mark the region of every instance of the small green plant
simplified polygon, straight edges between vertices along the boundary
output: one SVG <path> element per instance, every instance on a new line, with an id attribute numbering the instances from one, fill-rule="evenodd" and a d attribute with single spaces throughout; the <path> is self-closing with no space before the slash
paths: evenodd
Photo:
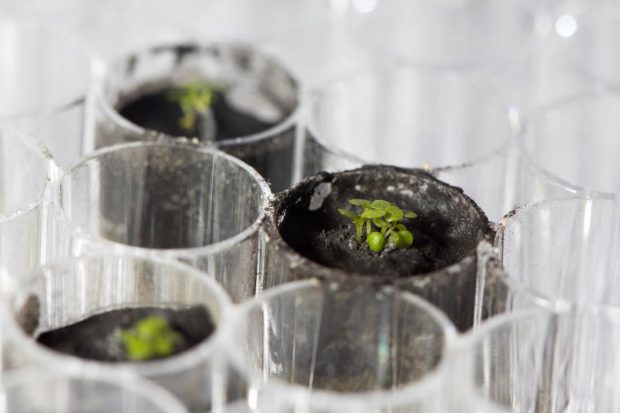
<path id="1" fill-rule="evenodd" d="M 142 361 L 154 358 L 167 356 L 173 353 L 176 347 L 182 341 L 182 336 L 173 330 L 165 318 L 157 316 L 148 316 L 135 323 L 131 329 L 120 331 L 120 340 L 124 344 L 125 350 L 129 359 L 135 361 Z"/>
<path id="2" fill-rule="evenodd" d="M 178 103 L 183 113 L 183 117 L 179 121 L 179 126 L 190 133 L 195 129 L 197 119 L 200 114 L 205 114 L 209 111 L 215 95 L 218 90 L 214 85 L 206 81 L 201 80 L 190 83 L 177 88 L 168 93 L 168 99 Z"/>
<path id="3" fill-rule="evenodd" d="M 413 243 L 413 235 L 401 221 L 406 218 L 412 219 L 418 216 L 414 212 L 402 209 L 395 205 L 387 201 L 378 199 L 371 201 L 363 199 L 352 199 L 348 200 L 351 205 L 363 208 L 361 212 L 358 216 L 351 210 L 344 208 L 338 208 L 338 212 L 342 215 L 352 220 L 355 226 L 357 241 L 361 243 L 365 229 L 366 235 L 366 242 L 371 250 L 377 252 L 381 252 L 385 247 L 386 243 L 396 248 L 403 249 L 410 247 Z"/>

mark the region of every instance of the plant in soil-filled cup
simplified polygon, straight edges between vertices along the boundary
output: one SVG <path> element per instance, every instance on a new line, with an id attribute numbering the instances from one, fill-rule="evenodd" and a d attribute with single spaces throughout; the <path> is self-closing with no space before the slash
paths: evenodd
<path id="1" fill-rule="evenodd" d="M 162 133 L 173 137 L 194 139 L 204 144 L 214 145 L 248 163 L 256 169 L 279 191 L 291 184 L 294 152 L 294 120 L 298 105 L 298 84 L 286 68 L 272 58 L 249 45 L 220 43 L 210 44 L 184 44 L 153 47 L 114 62 L 101 74 L 98 97 L 98 122 L 95 146 L 100 147 L 124 141 L 146 140 L 149 132 Z"/>
<path id="2" fill-rule="evenodd" d="M 438 180 L 424 170 L 375 165 L 337 173 L 320 173 L 277 195 L 268 214 L 267 231 L 267 287 L 291 280 L 317 276 L 321 278 L 358 283 L 394 284 L 423 296 L 446 312 L 460 330 L 467 330 L 473 323 L 476 283 L 476 250 L 481 240 L 490 240 L 494 232 L 484 212 L 461 190 Z"/>
<path id="3" fill-rule="evenodd" d="M 181 264 L 155 259 L 112 255 L 76 258 L 47 266 L 31 276 L 20 279 L 11 297 L 7 317 L 10 327 L 9 340 L 15 343 L 11 360 L 12 365 L 30 364 L 78 370 L 92 368 L 119 373 L 134 372 L 158 383 L 172 392 L 192 411 L 204 411 L 212 405 L 213 376 L 215 372 L 215 343 L 220 335 L 220 325 L 228 314 L 229 303 L 226 294 L 208 275 Z"/>

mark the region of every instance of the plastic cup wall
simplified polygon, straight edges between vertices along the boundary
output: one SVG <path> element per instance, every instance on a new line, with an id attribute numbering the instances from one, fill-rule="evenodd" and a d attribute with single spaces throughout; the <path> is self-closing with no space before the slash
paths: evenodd
<path id="1" fill-rule="evenodd" d="M 551 311 L 538 309 L 499 317 L 464 338 L 454 356 L 454 386 L 458 411 L 484 413 L 551 412 L 574 411 L 616 411 L 619 407 L 617 376 L 620 368 L 620 360 L 615 349 L 620 333 L 619 315 L 616 310 L 596 311 Z"/>
<path id="2" fill-rule="evenodd" d="M 151 143 L 126 144 L 103 149 L 72 168 L 60 182 L 60 209 L 70 237 L 72 255 L 79 255 L 95 251 L 113 250 L 120 253 L 155 256 L 182 261 L 207 272 L 225 287 L 235 301 L 250 297 L 260 290 L 261 246 L 261 226 L 265 204 L 270 193 L 266 183 L 256 172 L 240 161 L 221 152 L 188 144 L 167 142 Z"/>
<path id="3" fill-rule="evenodd" d="M 402 411 L 419 412 L 442 411 L 442 398 L 438 393 L 445 382 L 444 356 L 454 337 L 454 328 L 440 312 L 419 297 L 390 288 L 353 288 L 333 282 L 310 280 L 288 284 L 270 291 L 243 305 L 231 330 L 231 358 L 251 385 L 248 401 L 249 407 L 266 412 L 304 411 L 311 412 L 398 412 Z M 352 311 L 340 311 L 345 307 Z"/>
<path id="4" fill-rule="evenodd" d="M 20 129 L 37 139 L 49 148 L 61 166 L 75 161 L 84 154 L 84 135 L 89 109 L 88 90 L 91 78 L 91 56 L 86 47 L 76 39 L 57 29 L 36 24 L 27 20 L 22 21 L 6 19 L 0 21 L 0 89 L 2 93 L 0 97 L 0 122 Z"/>
<path id="5" fill-rule="evenodd" d="M 25 271 L 32 270 L 43 264 L 54 255 L 54 241 L 53 232 L 54 212 L 50 191 L 53 182 L 58 180 L 60 172 L 46 148 L 21 132 L 3 125 L 0 129 L 0 262 L 2 266 L 2 291 L 9 288 L 15 275 Z"/>
<path id="6" fill-rule="evenodd" d="M 3 377 L 0 390 L 2 397 L 0 408 L 3 412 L 35 412 L 44 411 L 52 413 L 78 413 L 86 411 L 93 413 L 105 413 L 113 411 L 120 413 L 138 413 L 146 411 L 156 413 L 186 413 L 187 411 L 179 401 L 162 388 L 140 379 L 107 375 L 102 373 L 86 373 L 72 374 L 25 369 L 12 372 Z"/>

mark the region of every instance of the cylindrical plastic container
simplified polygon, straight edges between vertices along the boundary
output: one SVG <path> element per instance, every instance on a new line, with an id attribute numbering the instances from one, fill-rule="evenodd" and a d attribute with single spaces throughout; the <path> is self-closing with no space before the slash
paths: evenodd
<path id="1" fill-rule="evenodd" d="M 616 349 L 620 334 L 620 318 L 617 309 L 585 311 L 576 308 L 550 311 L 540 309 L 515 313 L 497 318 L 466 336 L 455 356 L 457 362 L 453 371 L 453 395 L 459 412 L 494 413 L 548 412 L 577 411 L 616 411 L 620 406 L 618 375 L 620 371 L 620 359 Z"/>
<path id="2" fill-rule="evenodd" d="M 292 184 L 295 146 L 295 134 L 299 103 L 299 85 L 290 72 L 279 62 L 250 44 L 224 42 L 210 44 L 188 43 L 157 45 L 114 61 L 100 71 L 96 85 L 97 125 L 95 147 L 100 148 L 118 143 L 148 140 L 153 133 L 163 133 L 176 137 L 188 137 L 207 145 L 213 145 L 245 161 L 252 166 L 270 182 L 276 192 Z M 198 83 L 210 87 L 212 95 L 208 108 L 197 109 L 199 113 L 196 128 L 177 127 L 176 122 L 182 122 L 182 115 L 176 120 L 163 120 L 176 110 L 170 91 Z M 135 113 L 142 110 L 159 113 L 156 121 L 149 120 L 147 115 Z M 133 103 L 132 110 L 127 109 Z"/>
<path id="3" fill-rule="evenodd" d="M 236 302 L 253 295 L 260 289 L 261 240 L 260 232 L 267 200 L 271 193 L 268 186 L 258 173 L 241 161 L 219 151 L 191 144 L 167 142 L 138 142 L 102 149 L 71 168 L 60 183 L 60 208 L 71 235 L 73 255 L 91 251 L 112 250 L 141 255 L 154 255 L 186 262 L 210 274 L 227 289 Z"/>
<path id="4" fill-rule="evenodd" d="M 250 384 L 247 406 L 260 411 L 278 412 L 295 411 L 320 412 L 378 412 L 401 411 L 429 412 L 442 411 L 447 371 L 444 356 L 454 337 L 454 327 L 437 309 L 418 297 L 392 288 L 354 288 L 334 282 L 309 280 L 287 284 L 270 291 L 241 306 L 235 322 L 229 330 L 229 353 L 232 361 Z"/>

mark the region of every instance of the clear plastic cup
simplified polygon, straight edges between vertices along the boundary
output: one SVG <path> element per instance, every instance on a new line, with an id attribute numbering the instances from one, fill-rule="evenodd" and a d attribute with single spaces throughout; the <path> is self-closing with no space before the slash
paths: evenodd
<path id="1" fill-rule="evenodd" d="M 216 392 L 226 388 L 220 382 L 219 358 L 223 356 L 219 345 L 222 335 L 221 326 L 226 325 L 231 311 L 228 297 L 220 286 L 206 274 L 183 264 L 159 260 L 109 254 L 76 258 L 45 266 L 29 276 L 20 277 L 4 313 L 9 367 L 22 366 L 41 366 L 60 371 L 79 371 L 94 369 L 116 375 L 135 373 L 154 381 L 167 389 L 185 403 L 191 411 L 203 411 L 211 406 L 213 400 L 219 400 Z M 33 339 L 41 333 L 70 325 L 94 315 L 117 309 L 142 307 L 185 308 L 192 306 L 205 306 L 214 324 L 214 330 L 206 339 L 190 349 L 169 358 L 132 363 L 128 362 L 111 363 L 88 360 L 54 350 L 39 343 Z"/>
<path id="2" fill-rule="evenodd" d="M 504 218 L 500 223 L 495 243 L 498 248 L 500 261 L 508 276 L 518 284 L 556 304 L 571 304 L 593 307 L 619 304 L 620 278 L 617 245 L 620 232 L 620 209 L 616 195 L 594 194 L 586 196 L 547 201 L 527 206 Z"/>
<path id="3" fill-rule="evenodd" d="M 410 168 L 437 168 L 440 178 L 461 187 L 488 212 L 492 219 L 498 219 L 516 205 L 511 204 L 515 197 L 513 186 L 507 185 L 520 166 L 511 154 L 519 122 L 517 111 L 504 100 L 499 90 L 489 82 L 477 81 L 470 75 L 450 70 L 434 70 L 430 68 L 399 63 L 378 68 L 334 81 L 312 92 L 309 98 L 304 130 L 305 136 L 302 176 L 311 176 L 323 170 L 339 171 L 370 163 L 386 164 Z"/>
<path id="4" fill-rule="evenodd" d="M 579 188 L 570 185 L 544 170 L 521 148 L 519 144 L 509 146 L 495 156 L 488 157 L 480 162 L 459 166 L 439 168 L 434 171 L 435 176 L 439 179 L 461 188 L 478 203 L 492 221 L 497 222 L 505 215 L 522 206 L 548 199 L 557 199 L 569 196 L 574 196 L 580 192 Z"/>
<path id="5" fill-rule="evenodd" d="M 354 0 L 349 3 L 349 20 L 351 29 L 358 40 L 369 47 L 381 51 L 385 54 L 397 56 L 402 59 L 436 68 L 449 68 L 487 73 L 491 73 L 516 61 L 526 53 L 533 32 L 534 14 L 529 3 L 525 1 L 506 1 L 499 3 L 489 0 L 471 2 L 464 0 L 442 0 L 430 2 L 422 0 Z"/>
<path id="6" fill-rule="evenodd" d="M 260 411 L 361 412 L 441 411 L 446 373 L 444 355 L 455 334 L 454 328 L 440 312 L 419 297 L 390 288 L 354 286 L 340 283 L 309 280 L 285 285 L 269 291 L 242 306 L 235 322 L 228 331 L 230 345 L 228 349 L 232 362 L 251 385 L 247 395 L 249 407 Z"/>
<path id="7" fill-rule="evenodd" d="M 620 181 L 616 173 L 615 148 L 618 144 L 616 137 L 620 129 L 620 95 L 613 90 L 604 90 L 578 95 L 533 111 L 527 120 L 523 141 L 524 148 L 534 162 L 549 174 L 554 175 L 567 186 L 616 193 L 620 192 Z"/>
<path id="8" fill-rule="evenodd" d="M 606 412 L 617 411 L 620 406 L 618 375 L 620 371 L 620 359 L 617 350 L 617 344 L 620 337 L 620 314 L 615 310 L 582 311 L 578 310 L 549 311 L 540 309 L 510 314 L 493 320 L 465 337 L 456 355 L 457 364 L 454 368 L 453 381 L 458 411 L 482 413 L 561 412 L 571 411 L 588 412 Z"/>
<path id="9" fill-rule="evenodd" d="M 84 143 L 86 128 L 88 121 L 88 92 L 91 75 L 91 56 L 83 45 L 75 39 L 53 28 L 25 21 L 0 19 L 0 49 L 3 57 L 0 63 L 0 123 L 5 123 L 26 132 L 47 146 L 59 164 L 63 166 L 78 159 L 85 152 Z"/>
<path id="10" fill-rule="evenodd" d="M 2 282 L 8 282 L 14 274 L 36 268 L 48 259 L 54 248 L 51 229 L 54 216 L 50 193 L 50 184 L 59 178 L 60 172 L 46 148 L 37 142 L 20 132 L 7 126 L 0 126 L 0 266 L 2 270 Z"/>
<path id="11" fill-rule="evenodd" d="M 226 91 L 227 99 L 233 101 L 241 111 L 273 125 L 264 130 L 249 135 L 229 137 L 217 140 L 217 133 L 201 137 L 203 144 L 212 145 L 243 160 L 252 166 L 270 182 L 275 192 L 284 189 L 292 183 L 296 123 L 299 103 L 299 85 L 290 72 L 279 62 L 250 44 L 236 43 L 222 43 L 204 44 L 187 42 L 153 46 L 142 51 L 125 56 L 100 69 L 96 86 L 97 120 L 95 147 L 100 148 L 118 143 L 148 140 L 151 135 L 158 132 L 141 127 L 122 116 L 118 106 L 141 91 L 155 90 L 200 78 L 204 78 Z"/>
<path id="12" fill-rule="evenodd" d="M 620 85 L 620 61 L 617 57 L 618 45 L 616 40 L 619 34 L 618 25 L 620 18 L 620 7 L 614 2 L 599 1 L 595 2 L 567 2 L 587 5 L 585 13 L 578 14 L 573 11 L 563 14 L 557 21 L 572 30 L 564 30 L 568 41 L 567 48 L 567 63 L 572 70 L 583 74 L 592 80 L 606 83 L 615 86 Z"/>
<path id="13" fill-rule="evenodd" d="M 70 253 L 79 255 L 87 252 L 112 250 L 141 255 L 155 255 L 188 263 L 208 273 L 221 283 L 236 301 L 252 296 L 260 289 L 261 249 L 261 225 L 267 200 L 271 193 L 267 184 L 254 170 L 239 160 L 216 150 L 189 144 L 165 141 L 161 142 L 139 142 L 102 149 L 72 167 L 60 182 L 60 206 L 63 219 L 67 221 L 72 243 Z"/>
<path id="14" fill-rule="evenodd" d="M 12 372 L 3 376 L 0 389 L 1 398 L 0 410 L 6 413 L 37 413 L 41 412 L 58 413 L 107 413 L 111 412 L 126 413 L 152 412 L 157 413 L 186 413 L 187 411 L 180 402 L 163 389 L 147 381 L 129 377 L 90 372 L 68 374 L 61 372 L 51 372 L 38 369 L 26 369 Z"/>
<path id="15" fill-rule="evenodd" d="M 441 71 L 402 64 L 394 64 L 337 80 L 313 91 L 308 102 L 308 115 L 305 128 L 307 140 L 306 147 L 307 156 L 304 163 L 304 176 L 311 176 L 322 170 L 342 170 L 359 163 L 377 163 L 408 167 L 435 167 L 468 164 L 484 159 L 505 147 L 515 135 L 509 117 L 510 107 L 492 86 L 484 82 L 476 82 L 461 73 L 447 70 Z"/>

